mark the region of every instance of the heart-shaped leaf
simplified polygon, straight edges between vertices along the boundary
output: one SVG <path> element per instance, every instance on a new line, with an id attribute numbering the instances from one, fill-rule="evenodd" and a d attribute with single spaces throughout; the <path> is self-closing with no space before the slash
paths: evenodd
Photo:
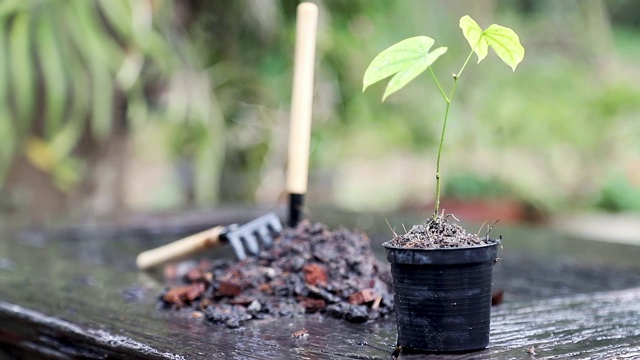
<path id="1" fill-rule="evenodd" d="M 512 29 L 495 24 L 493 24 L 483 31 L 483 37 L 491 48 L 492 48 L 501 59 L 515 71 L 516 67 L 524 59 L 525 49 L 521 44 L 518 36 Z"/>
<path id="2" fill-rule="evenodd" d="M 511 29 L 500 25 L 494 24 L 483 30 L 480 27 L 470 16 L 466 15 L 460 19 L 460 27 L 471 48 L 475 52 L 478 57 L 478 63 L 486 57 L 489 45 L 493 49 L 500 58 L 515 71 L 518 64 L 523 60 L 525 51 L 520 42 L 518 35 Z"/>
<path id="3" fill-rule="evenodd" d="M 423 72 L 439 57 L 447 51 L 447 47 L 440 47 L 429 53 L 429 51 L 435 42 L 432 38 L 425 36 L 418 36 L 403 40 L 386 49 L 375 57 L 365 72 L 363 80 L 363 91 L 371 85 L 390 76 L 395 75 L 390 81 L 385 90 L 383 97 L 383 101 L 390 95 L 401 89 L 411 81 Z"/>
<path id="4" fill-rule="evenodd" d="M 486 40 L 483 35 L 483 31 L 477 23 L 468 14 L 460 19 L 459 25 L 462 30 L 464 36 L 467 40 L 469 44 L 472 49 L 476 54 L 478 58 L 478 63 L 486 57 L 488 53 L 488 45 Z"/>

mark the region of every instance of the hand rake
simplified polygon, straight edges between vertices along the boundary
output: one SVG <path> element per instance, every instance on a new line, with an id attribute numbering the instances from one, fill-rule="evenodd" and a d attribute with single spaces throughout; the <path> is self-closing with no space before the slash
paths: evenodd
<path id="1" fill-rule="evenodd" d="M 234 224 L 227 226 L 218 226 L 184 238 L 157 248 L 141 252 L 136 259 L 136 263 L 139 269 L 147 269 L 167 262 L 176 260 L 201 251 L 221 245 L 223 241 L 230 243 L 238 260 L 242 260 L 247 257 L 247 253 L 251 255 L 257 255 L 261 249 L 269 249 L 273 243 L 273 238 L 281 232 L 282 228 L 281 222 L 275 213 L 271 212 L 240 226 Z"/>

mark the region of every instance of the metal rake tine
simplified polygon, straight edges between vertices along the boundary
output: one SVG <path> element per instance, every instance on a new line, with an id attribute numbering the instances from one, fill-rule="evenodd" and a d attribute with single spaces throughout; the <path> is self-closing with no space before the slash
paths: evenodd
<path id="1" fill-rule="evenodd" d="M 268 216 L 269 227 L 273 235 L 278 235 L 282 232 L 283 228 L 282 224 L 277 216 L 273 213 L 269 213 Z"/>
<path id="2" fill-rule="evenodd" d="M 260 252 L 260 248 L 255 233 L 251 233 L 247 234 L 243 234 L 243 236 L 241 236 L 242 241 L 244 244 L 246 248 L 245 250 L 252 255 L 256 255 Z"/>
<path id="3" fill-rule="evenodd" d="M 236 223 L 228 226 L 225 231 L 220 235 L 229 242 L 233 249 L 236 256 L 238 260 L 242 260 L 246 258 L 245 246 L 240 238 L 236 233 L 239 227 Z"/>
<path id="4" fill-rule="evenodd" d="M 265 218 L 266 226 L 259 228 L 259 234 L 261 238 L 263 244 L 268 250 L 273 244 L 273 239 L 279 235 L 283 228 L 281 222 L 274 213 L 269 213 Z"/>
<path id="5" fill-rule="evenodd" d="M 273 236 L 279 233 L 282 229 L 282 225 L 278 217 L 273 213 L 267 213 L 267 214 L 257 218 L 241 226 L 231 229 L 223 235 L 232 246 L 238 259 L 242 260 L 246 258 L 248 254 L 253 255 L 258 255 L 262 247 L 266 249 L 272 245 L 273 241 Z"/>
<path id="6" fill-rule="evenodd" d="M 269 228 L 270 227 L 264 226 L 266 227 L 262 227 L 257 230 L 257 235 L 260 240 L 262 245 L 266 249 L 270 248 L 273 242 L 273 240 L 271 232 Z"/>

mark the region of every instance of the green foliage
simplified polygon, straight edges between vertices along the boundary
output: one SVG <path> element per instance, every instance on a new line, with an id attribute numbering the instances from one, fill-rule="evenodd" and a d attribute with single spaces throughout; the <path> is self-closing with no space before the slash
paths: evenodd
<path id="1" fill-rule="evenodd" d="M 389 82 L 383 96 L 383 101 L 390 95 L 401 89 L 411 81 L 427 69 L 436 60 L 447 51 L 447 47 L 440 47 L 430 52 L 435 40 L 426 36 L 419 36 L 406 39 L 388 48 L 375 57 L 366 71 L 363 80 L 363 92 L 369 86 L 392 75 L 396 74 Z"/>
<path id="2" fill-rule="evenodd" d="M 86 148 L 79 151 L 80 143 L 89 141 L 97 147 L 104 146 L 112 135 L 121 135 L 147 121 L 169 121 L 187 126 L 176 126 L 176 136 L 182 138 L 182 129 L 188 133 L 197 126 L 209 129 L 188 145 L 188 152 L 197 157 L 204 151 L 216 151 L 222 131 L 211 131 L 220 120 L 210 89 L 206 85 L 199 88 L 200 94 L 192 94 L 183 84 L 198 70 L 189 43 L 182 41 L 184 34 L 176 27 L 171 2 L 112 0 L 8 0 L 0 3 L 0 137 L 12 140 L 0 142 L 0 186 L 14 153 L 23 152 L 32 164 L 50 175 L 62 190 L 71 190 L 84 176 Z M 193 88 L 203 80 L 190 82 Z"/>
<path id="3" fill-rule="evenodd" d="M 386 85 L 383 80 L 367 89 L 373 96 L 359 96 L 363 83 L 362 72 L 379 52 L 400 40 L 424 33 L 436 39 L 435 47 L 447 45 L 448 51 L 431 68 L 445 88 L 450 85 L 450 75 L 460 68 L 445 62 L 465 60 L 470 46 L 457 25 L 461 16 L 468 13 L 485 28 L 484 18 L 514 28 L 526 43 L 527 59 L 518 65 L 519 70 L 511 74 L 500 61 L 483 61 L 481 70 L 464 73 L 447 128 L 443 186 L 456 174 L 469 171 L 503 180 L 515 196 L 550 212 L 581 209 L 593 205 L 591 198 L 599 189 L 600 178 L 615 165 L 627 164 L 640 154 L 640 123 L 637 119 L 640 89 L 636 79 L 640 42 L 637 28 L 620 28 L 616 19 L 610 18 L 616 47 L 606 51 L 592 35 L 579 4 L 582 0 L 526 2 L 534 10 L 522 11 L 522 2 L 500 1 L 492 7 L 483 2 L 465 2 L 463 7 L 447 1 L 348 0 L 324 2 L 318 39 L 311 163 L 312 169 L 331 172 L 354 163 L 406 162 L 415 154 L 420 160 L 410 164 L 420 168 L 433 165 L 440 135 L 442 116 L 442 97 L 437 96 L 438 89 L 422 80 L 410 82 L 403 91 L 380 102 Z M 278 23 L 277 27 L 261 27 L 246 2 L 202 2 L 200 31 L 208 34 L 200 40 L 200 52 L 208 59 L 218 98 L 225 114 L 228 154 L 256 152 L 255 158 L 263 159 L 261 143 L 269 142 L 269 153 L 264 159 L 277 159 L 283 150 L 269 131 L 261 131 L 247 141 L 246 134 L 256 128 L 269 129 L 286 122 L 285 112 L 289 105 L 293 20 L 297 1 L 285 0 L 274 6 L 275 16 L 266 19 Z M 415 172 L 415 182 L 424 186 L 397 193 L 379 209 L 390 210 L 421 193 L 425 202 L 432 202 L 429 180 L 431 172 Z M 248 162 L 239 161 L 242 157 L 228 155 L 225 169 L 235 167 L 243 177 L 264 176 L 274 163 L 249 162 L 259 169 L 246 170 Z M 620 61 L 607 66 L 596 62 L 596 56 L 606 55 Z M 357 206 L 335 194 L 333 200 L 340 206 Z M 242 192 L 244 200 L 253 196 L 254 189 L 247 188 Z M 361 189 L 353 197 L 370 198 L 370 193 Z M 609 10 L 621 3 L 617 0 L 606 2 Z M 331 186 L 343 187 L 339 175 Z M 358 169 L 348 176 L 358 176 Z"/>
<path id="4" fill-rule="evenodd" d="M 602 188 L 595 206 L 602 209 L 614 212 L 629 211 L 640 212 L 640 187 L 632 185 L 624 175 L 613 177 L 606 182 Z"/>
<path id="5" fill-rule="evenodd" d="M 401 89 L 427 69 L 442 55 L 447 51 L 446 47 L 437 48 L 433 52 L 429 51 L 435 42 L 432 38 L 425 36 L 418 36 L 403 40 L 380 52 L 372 61 L 366 70 L 363 79 L 363 92 L 369 86 L 390 76 L 396 74 L 390 81 L 384 93 L 383 100 L 391 94 Z M 500 58 L 515 71 L 516 67 L 524 58 L 524 48 L 520 43 L 518 35 L 511 29 L 495 24 L 482 31 L 479 25 L 468 14 L 460 19 L 460 27 L 472 50 L 478 57 L 478 63 L 487 56 L 489 45 Z M 460 71 L 453 77 L 458 79 L 466 65 L 465 61 Z"/>
<path id="6" fill-rule="evenodd" d="M 437 157 L 436 172 L 436 197 L 433 217 L 436 221 L 440 215 L 439 211 L 441 179 L 440 174 L 440 163 L 450 106 L 456 89 L 457 82 L 474 52 L 478 57 L 478 63 L 487 56 L 489 46 L 494 49 L 502 61 L 508 65 L 514 70 L 524 57 L 524 49 L 520 43 L 518 35 L 511 29 L 494 24 L 483 31 L 479 26 L 470 16 L 466 15 L 459 20 L 459 25 L 471 48 L 471 52 L 458 72 L 453 74 L 453 83 L 449 95 L 444 92 L 432 69 L 431 74 L 446 104 Z M 432 65 L 434 61 L 446 52 L 447 48 L 439 48 L 430 53 L 429 50 L 435 41 L 428 37 L 414 37 L 402 41 L 388 48 L 377 55 L 366 70 L 363 80 L 363 92 L 370 85 L 395 74 L 389 83 L 384 93 L 383 100 L 390 94 L 402 88 Z"/>
<path id="7" fill-rule="evenodd" d="M 460 19 L 460 27 L 471 48 L 475 52 L 478 57 L 478 64 L 487 56 L 489 46 L 493 49 L 500 58 L 515 71 L 518 64 L 523 60 L 525 52 L 524 48 L 520 43 L 518 35 L 511 29 L 495 24 L 491 25 L 483 31 L 480 27 L 470 16 L 466 15 Z"/>

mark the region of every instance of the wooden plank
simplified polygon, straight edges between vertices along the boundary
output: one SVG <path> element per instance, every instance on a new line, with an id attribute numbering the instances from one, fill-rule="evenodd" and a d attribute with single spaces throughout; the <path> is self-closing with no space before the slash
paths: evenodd
<path id="1" fill-rule="evenodd" d="M 210 325 L 201 319 L 189 319 L 184 313 L 164 312 L 163 321 L 142 321 L 130 317 L 118 318 L 116 314 L 107 315 L 104 322 L 85 321 L 86 325 L 78 325 L 0 301 L 0 331 L 3 341 L 30 351 L 57 353 L 68 356 L 159 359 L 177 359 L 182 357 L 196 359 L 222 359 L 235 358 L 258 359 L 270 358 L 359 359 L 387 359 L 392 352 L 395 338 L 395 322 L 391 319 L 362 324 L 349 324 L 332 318 L 312 317 L 255 321 L 244 328 L 233 330 Z M 494 310 L 492 317 L 491 345 L 487 350 L 462 355 L 438 355 L 402 354 L 400 358 L 413 359 L 429 358 L 465 360 L 491 358 L 501 359 L 524 358 L 528 349 L 535 346 L 538 359 L 592 358 L 597 359 L 631 359 L 640 356 L 640 289 L 619 291 L 504 305 Z M 304 339 L 293 339 L 291 335 L 301 329 L 306 329 L 310 335 Z"/>
<path id="2" fill-rule="evenodd" d="M 68 358 L 163 359 L 167 358 L 220 359 L 308 358 L 313 359 L 388 359 L 393 351 L 396 331 L 393 318 L 362 324 L 352 324 L 336 319 L 313 316 L 249 322 L 247 326 L 239 329 L 229 329 L 194 318 L 183 312 L 156 310 L 155 303 L 158 295 L 166 285 L 157 275 L 137 272 L 133 261 L 139 251 L 173 239 L 179 235 L 167 237 L 110 232 L 108 237 L 85 230 L 80 237 L 57 234 L 57 238 L 4 234 L 0 240 L 0 357 L 19 358 L 26 353 L 35 357 Z M 576 240 L 538 229 L 514 228 L 506 232 L 511 240 L 506 245 L 496 272 L 496 286 L 505 288 L 505 303 L 494 308 L 490 348 L 481 352 L 457 355 L 429 355 L 401 354 L 402 359 L 531 359 L 526 350 L 533 345 L 536 349 L 536 359 L 630 359 L 640 357 L 640 294 L 639 247 Z M 291 334 L 304 328 L 310 333 L 306 339 L 292 339 Z M 380 252 L 379 239 L 373 235 L 374 248 Z"/>

